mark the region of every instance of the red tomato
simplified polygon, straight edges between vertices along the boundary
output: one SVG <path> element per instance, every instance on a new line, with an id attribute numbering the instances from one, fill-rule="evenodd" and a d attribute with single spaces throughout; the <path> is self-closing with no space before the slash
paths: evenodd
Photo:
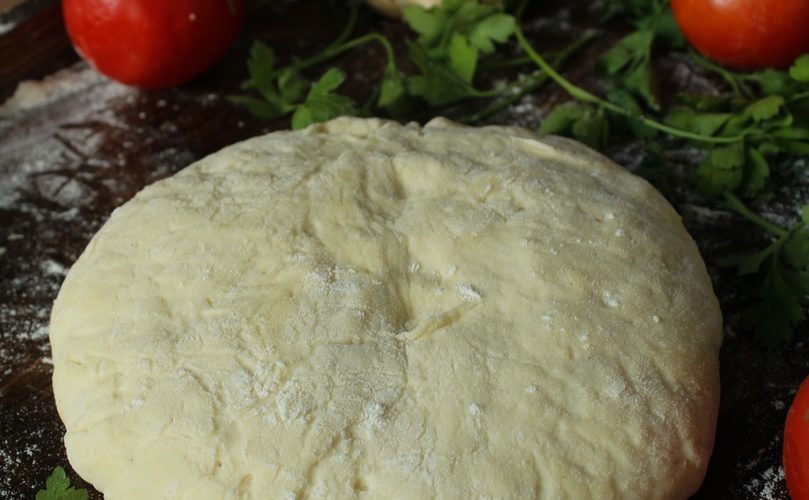
<path id="1" fill-rule="evenodd" d="M 244 10 L 244 0 L 63 0 L 62 5 L 67 31 L 77 51 L 100 72 L 117 81 L 142 88 L 160 88 L 176 85 L 188 80 L 206 69 L 222 56 L 237 33 Z"/>
<path id="2" fill-rule="evenodd" d="M 783 446 L 783 457 L 784 467 L 788 488 L 794 500 L 809 500 L 809 376 L 800 387 L 788 412 L 785 426 Z"/>
<path id="3" fill-rule="evenodd" d="M 742 69 L 756 69 L 770 67 L 787 67 L 800 55 L 809 51 L 809 0 L 672 0 L 671 3 L 675 17 L 686 38 L 698 51 L 721 64 Z"/>

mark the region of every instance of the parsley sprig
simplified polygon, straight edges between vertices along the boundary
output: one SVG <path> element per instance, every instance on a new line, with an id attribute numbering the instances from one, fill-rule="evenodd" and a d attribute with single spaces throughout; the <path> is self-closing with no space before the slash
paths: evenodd
<path id="1" fill-rule="evenodd" d="M 752 277 L 752 303 L 742 312 L 742 321 L 762 342 L 771 347 L 779 347 L 792 341 L 795 327 L 806 319 L 805 309 L 809 302 L 809 205 L 803 205 L 798 222 L 788 229 L 776 225 L 747 208 L 738 197 L 728 192 L 724 195 L 728 206 L 773 236 L 775 240 L 764 249 L 751 254 L 732 256 L 720 260 L 720 265 L 735 268 L 739 277 Z"/>
<path id="2" fill-rule="evenodd" d="M 46 480 L 46 488 L 38 491 L 36 495 L 36 500 L 87 500 L 88 496 L 87 491 L 83 489 L 77 489 L 70 486 L 70 480 L 62 467 L 57 466 Z"/>
<path id="3" fill-rule="evenodd" d="M 476 1 L 460 0 L 445 0 L 441 8 L 427 10 L 416 6 L 407 7 L 404 11 L 404 19 L 419 36 L 409 44 L 410 57 L 419 68 L 419 74 L 409 77 L 407 83 L 408 91 L 414 96 L 420 97 L 430 105 L 435 107 L 449 104 L 468 98 L 495 97 L 500 94 L 501 90 L 481 91 L 474 87 L 474 78 L 481 54 L 492 54 L 495 50 L 495 44 L 501 44 L 507 41 L 516 30 L 516 19 L 511 15 L 504 13 L 501 5 L 480 4 Z"/>
<path id="4" fill-rule="evenodd" d="M 615 86 L 614 90 L 620 90 L 640 100 L 649 108 L 658 112 L 661 107 L 657 94 L 658 82 L 652 66 L 652 53 L 654 44 L 663 42 L 667 47 L 682 48 L 686 43 L 677 26 L 666 0 L 650 0 L 638 1 L 614 0 L 606 3 L 606 18 L 619 17 L 627 19 L 636 29 L 625 36 L 600 58 L 597 65 L 599 70 L 610 77 Z"/>
<path id="5" fill-rule="evenodd" d="M 322 63 L 363 44 L 374 42 L 382 43 L 387 55 L 387 64 L 379 95 L 379 107 L 391 108 L 397 103 L 403 92 L 402 78 L 396 66 L 393 49 L 387 38 L 374 32 L 346 42 L 333 44 L 319 54 L 282 68 L 276 67 L 276 57 L 272 48 L 257 40 L 253 45 L 248 60 L 249 79 L 242 85 L 246 89 L 254 90 L 259 96 L 246 95 L 230 96 L 231 101 L 245 106 L 256 115 L 265 119 L 274 119 L 293 113 L 292 128 L 301 128 L 339 116 L 356 114 L 359 108 L 352 99 L 336 92 L 347 76 L 338 68 L 330 68 L 315 82 L 310 84 L 302 75 L 302 71 Z"/>
<path id="6" fill-rule="evenodd" d="M 582 103 L 592 105 L 599 109 L 609 111 L 636 121 L 647 127 L 667 134 L 671 136 L 700 142 L 720 144 L 738 142 L 743 136 L 725 137 L 717 137 L 667 125 L 641 113 L 635 107 L 625 107 L 601 98 L 574 84 L 565 78 L 559 73 L 538 53 L 534 49 L 530 42 L 526 39 L 522 29 L 518 28 L 515 34 L 519 43 L 531 59 L 540 68 L 572 97 Z"/>
<path id="7" fill-rule="evenodd" d="M 773 163 L 782 163 L 791 156 L 809 154 L 809 54 L 796 61 L 789 71 L 769 71 L 744 74 L 735 74 L 712 65 L 708 69 L 718 72 L 734 88 L 734 95 L 715 96 L 705 95 L 683 95 L 676 106 L 665 119 L 668 124 L 715 137 L 738 137 L 739 139 L 725 145 L 711 147 L 696 140 L 695 145 L 708 150 L 705 159 L 697 171 L 699 189 L 708 196 L 717 196 L 726 191 L 743 193 L 747 196 L 759 195 L 767 189 Z M 751 83 L 762 89 L 758 95 L 752 91 Z"/>
<path id="8" fill-rule="evenodd" d="M 506 106 L 545 83 L 545 78 L 536 71 L 527 78 L 519 78 L 503 86 L 481 89 L 477 86 L 480 64 L 484 57 L 512 38 L 517 26 L 516 18 L 506 12 L 501 4 L 482 3 L 477 0 L 446 0 L 441 7 L 429 10 L 412 6 L 405 9 L 403 18 L 417 36 L 408 42 L 408 56 L 416 71 L 406 75 L 397 66 L 395 53 L 389 40 L 377 32 L 349 39 L 355 24 L 357 3 L 353 4 L 350 20 L 336 40 L 322 51 L 288 66 L 278 67 L 275 54 L 270 47 L 259 41 L 255 42 L 248 59 L 249 78 L 242 87 L 251 93 L 232 97 L 232 101 L 246 106 L 259 117 L 272 120 L 292 113 L 294 129 L 345 114 L 382 114 L 403 119 L 413 117 L 409 110 L 424 108 L 442 109 L 466 99 L 495 99 L 493 106 L 467 118 L 480 119 Z M 360 107 L 352 101 L 338 98 L 339 84 L 345 80 L 345 75 L 332 67 L 311 85 L 303 76 L 304 72 L 366 43 L 380 43 L 384 48 L 387 62 L 382 79 L 372 94 L 373 98 Z M 560 65 L 571 53 L 587 44 L 595 35 L 589 33 L 560 52 L 556 60 Z M 321 95 L 324 88 L 329 88 L 328 100 Z M 509 64 L 526 62 L 511 60 Z"/>

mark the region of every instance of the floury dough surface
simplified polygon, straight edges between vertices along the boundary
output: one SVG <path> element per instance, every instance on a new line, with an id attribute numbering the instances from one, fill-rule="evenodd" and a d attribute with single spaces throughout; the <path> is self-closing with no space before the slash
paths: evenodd
<path id="1" fill-rule="evenodd" d="M 109 498 L 554 498 L 684 498 L 699 487 L 711 452 L 719 394 L 718 363 L 722 319 L 702 260 L 674 210 L 650 185 L 575 142 L 505 127 L 466 128 L 438 118 L 422 128 L 383 121 L 343 118 L 301 131 L 275 133 L 231 146 L 148 188 L 115 212 L 68 274 L 54 306 L 50 331 L 55 369 L 53 383 L 71 465 Z"/>

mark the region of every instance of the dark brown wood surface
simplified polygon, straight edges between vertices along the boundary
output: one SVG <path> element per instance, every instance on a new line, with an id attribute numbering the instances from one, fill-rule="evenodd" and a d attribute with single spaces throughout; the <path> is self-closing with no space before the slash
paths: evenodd
<path id="1" fill-rule="evenodd" d="M 147 185 L 228 144 L 267 131 L 288 126 L 286 122 L 263 123 L 226 101 L 245 76 L 244 61 L 252 38 L 261 38 L 276 48 L 283 60 L 316 52 L 334 37 L 338 28 L 325 0 L 301 0 L 253 5 L 242 34 L 226 57 L 207 73 L 182 87 L 158 92 L 137 92 L 97 76 L 73 54 L 63 29 L 58 6 L 40 1 L 15 11 L 16 28 L 0 35 L 0 102 L 11 96 L 22 80 L 42 78 L 63 69 L 48 85 L 32 87 L 44 95 L 39 104 L 20 109 L 0 108 L 0 498 L 32 498 L 54 466 L 62 465 L 78 485 L 90 488 L 92 498 L 100 497 L 69 468 L 62 441 L 63 429 L 53 402 L 47 326 L 49 310 L 67 268 L 72 264 L 112 210 Z M 679 210 L 709 264 L 728 323 L 721 355 L 722 399 L 715 452 L 703 487 L 695 498 L 787 498 L 780 461 L 781 434 L 787 407 L 801 380 L 809 373 L 809 349 L 805 327 L 790 348 L 769 352 L 736 327 L 736 313 L 742 300 L 731 277 L 712 262 L 731 248 L 747 248 L 764 242 L 763 235 L 718 205 L 709 205 L 666 183 L 669 174 L 645 170 Z M 549 2 L 533 8 L 528 35 L 551 46 L 570 41 L 594 23 L 589 2 Z M 367 46 L 343 56 L 338 63 L 353 75 L 347 90 L 356 97 L 363 97 L 382 68 L 379 47 Z M 567 98 L 558 89 L 547 85 L 526 101 L 491 118 L 490 122 L 535 126 L 549 106 Z M 718 83 L 683 60 L 657 60 L 669 96 L 684 88 L 710 90 Z M 764 207 L 772 217 L 787 222 L 800 204 L 807 201 L 807 176 L 796 175 L 776 199 L 787 200 Z M 379 30 L 401 43 L 406 32 L 400 24 L 364 10 L 360 16 L 359 31 Z M 582 53 L 567 68 L 568 75 L 579 80 L 587 72 L 602 43 Z M 645 152 L 631 143 L 609 152 L 618 161 L 637 168 Z M 677 146 L 666 156 L 672 166 L 686 171 L 694 165 L 694 152 Z M 608 26 L 608 40 L 621 29 Z"/>

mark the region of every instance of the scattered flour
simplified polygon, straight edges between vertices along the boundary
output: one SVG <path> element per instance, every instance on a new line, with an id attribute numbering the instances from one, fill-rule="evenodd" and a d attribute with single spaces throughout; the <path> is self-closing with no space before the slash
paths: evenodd
<path id="1" fill-rule="evenodd" d="M 745 486 L 746 490 L 750 493 L 755 495 L 759 500 L 778 500 L 782 497 L 779 491 L 780 486 L 785 480 L 784 470 L 782 466 L 778 466 L 777 468 L 773 467 L 768 468 L 758 476 L 750 480 Z"/>
<path id="2" fill-rule="evenodd" d="M 605 291 L 602 295 L 602 299 L 605 305 L 611 308 L 616 308 L 620 305 L 618 301 L 611 292 Z"/>
<path id="3" fill-rule="evenodd" d="M 50 376 L 53 362 L 48 341 L 48 324 L 51 305 L 67 272 L 67 266 L 101 224 L 97 200 L 99 194 L 116 203 L 124 185 L 111 175 L 99 175 L 99 170 L 115 165 L 120 168 L 125 155 L 109 147 L 111 134 L 116 138 L 129 133 L 139 143 L 143 137 L 118 115 L 122 100 L 138 91 L 110 82 L 80 63 L 38 81 L 21 82 L 12 97 L 0 105 L 0 221 L 0 264 L 5 270 L 0 291 L 0 397 L 5 390 L 24 397 L 24 403 L 0 404 L 0 498 L 24 498 L 21 491 L 34 491 L 44 483 L 37 471 L 54 467 L 53 459 L 63 461 L 55 451 L 61 448 L 62 432 L 54 419 L 53 397 L 48 391 L 29 385 L 29 381 L 46 382 Z M 30 393 L 22 393 L 20 384 L 25 384 Z M 0 35 L 7 26 L 0 23 Z"/>
<path id="4" fill-rule="evenodd" d="M 0 116 L 7 115 L 24 110 L 44 105 L 83 89 L 90 85 L 103 81 L 103 77 L 85 65 L 79 64 L 64 69 L 46 77 L 40 81 L 24 81 L 19 83 L 14 94 L 0 106 Z"/>
<path id="5" fill-rule="evenodd" d="M 456 291 L 466 300 L 476 302 L 482 300 L 482 295 L 471 285 L 464 283 L 456 286 Z"/>
<path id="6" fill-rule="evenodd" d="M 43 262 L 41 267 L 43 271 L 47 274 L 52 275 L 65 276 L 68 270 L 65 266 L 51 259 L 48 259 Z"/>
<path id="7" fill-rule="evenodd" d="M 2 35 L 6 33 L 11 31 L 12 29 L 16 27 L 16 23 L 6 22 L 4 23 L 0 23 L 0 35 Z"/>

